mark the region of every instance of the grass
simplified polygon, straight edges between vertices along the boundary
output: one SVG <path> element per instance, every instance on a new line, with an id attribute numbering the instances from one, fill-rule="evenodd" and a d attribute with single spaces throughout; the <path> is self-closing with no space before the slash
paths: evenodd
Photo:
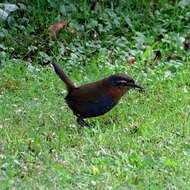
<path id="1" fill-rule="evenodd" d="M 66 1 L 62 2 L 39 0 L 34 2 L 23 0 L 27 7 L 27 11 L 15 13 L 7 23 L 2 23 L 0 31 L 6 31 L 1 44 L 0 61 L 0 179 L 1 189 L 74 189 L 105 190 L 116 189 L 120 190 L 131 189 L 159 190 L 164 189 L 189 189 L 190 165 L 190 128 L 190 98 L 189 94 L 190 88 L 189 76 L 190 76 L 189 53 L 183 49 L 183 42 L 189 27 L 189 5 L 183 5 L 184 1 L 164 1 L 147 3 L 146 1 L 101 1 L 96 11 L 90 13 L 88 1 Z M 55 57 L 68 74 L 77 85 L 97 80 L 116 72 L 124 72 L 134 77 L 140 85 L 145 88 L 145 93 L 130 91 L 112 111 L 100 117 L 87 120 L 95 127 L 88 129 L 79 127 L 74 116 L 65 103 L 64 98 L 66 91 L 62 82 L 48 64 Z M 76 30 L 74 37 L 67 31 L 61 31 L 57 39 L 53 40 L 49 38 L 47 29 L 51 24 L 63 18 L 69 20 L 69 26 Z M 160 50 L 162 57 L 160 61 L 154 61 L 154 50 Z M 136 57 L 134 65 L 129 65 L 126 59 L 131 55 Z M 95 33 L 98 38 L 93 38 Z"/>
<path id="2" fill-rule="evenodd" d="M 145 86 L 147 93 L 130 92 L 114 110 L 102 117 L 88 121 L 94 123 L 95 127 L 88 129 L 82 129 L 77 127 L 74 117 L 63 101 L 64 88 L 62 83 L 50 68 L 33 67 L 24 63 L 7 61 L 5 66 L 0 71 L 1 80 L 0 84 L 1 88 L 0 132 L 1 140 L 1 187 L 5 189 L 14 187 L 20 189 L 43 189 L 48 187 L 50 189 L 58 189 L 62 188 L 67 189 L 140 189 L 188 189 L 189 185 L 189 157 L 188 155 L 190 150 L 189 141 L 190 130 L 189 129 L 190 122 L 189 115 L 189 79 L 190 69 L 188 64 L 184 64 L 183 68 L 176 73 L 172 78 L 162 78 L 165 72 L 163 67 L 156 75 L 159 80 L 153 80 L 155 74 L 150 73 L 148 78 L 151 82 Z M 72 78 L 81 78 L 80 74 L 73 72 Z M 103 74 L 101 71 L 95 70 L 99 77 Z M 105 66 L 105 70 L 109 70 L 109 66 Z M 91 75 L 89 71 L 84 75 Z"/>

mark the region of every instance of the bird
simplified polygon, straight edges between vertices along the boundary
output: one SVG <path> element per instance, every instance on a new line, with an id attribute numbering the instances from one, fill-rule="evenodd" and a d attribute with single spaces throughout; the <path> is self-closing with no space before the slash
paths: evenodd
<path id="1" fill-rule="evenodd" d="M 53 61 L 52 65 L 56 73 L 65 84 L 67 90 L 67 94 L 65 100 L 68 106 L 73 112 L 77 119 L 78 124 L 83 127 L 91 127 L 84 119 L 94 117 L 100 116 L 110 111 L 114 107 L 115 107 L 123 95 L 127 93 L 131 89 L 139 89 L 139 91 L 143 91 L 143 88 L 141 86 L 137 85 L 134 79 L 126 74 L 118 73 L 119 74 L 114 74 L 103 79 L 98 81 L 82 85 L 77 87 L 64 72 L 60 65 Z"/>

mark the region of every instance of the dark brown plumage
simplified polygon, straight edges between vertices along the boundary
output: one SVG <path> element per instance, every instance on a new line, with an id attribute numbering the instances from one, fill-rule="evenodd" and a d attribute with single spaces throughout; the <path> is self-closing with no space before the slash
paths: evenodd
<path id="1" fill-rule="evenodd" d="M 109 111 L 117 104 L 120 99 L 128 90 L 132 88 L 136 88 L 142 90 L 142 87 L 138 86 L 132 78 L 125 74 L 115 74 L 108 77 L 99 81 L 83 85 L 76 87 L 73 83 L 66 75 L 59 65 L 55 63 L 51 64 L 53 65 L 54 69 L 57 74 L 64 82 L 67 88 L 68 92 L 67 97 L 66 95 L 65 99 L 68 105 L 73 112 L 77 117 L 77 120 L 79 124 L 83 126 L 87 126 L 86 121 L 85 123 L 84 118 L 87 118 L 99 116 L 104 114 Z"/>

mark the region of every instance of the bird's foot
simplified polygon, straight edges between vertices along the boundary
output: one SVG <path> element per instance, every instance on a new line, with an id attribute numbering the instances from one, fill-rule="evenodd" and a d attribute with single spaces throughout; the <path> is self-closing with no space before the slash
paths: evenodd
<path id="1" fill-rule="evenodd" d="M 83 118 L 79 117 L 77 117 L 77 122 L 81 127 L 85 127 L 90 128 L 91 126 L 86 122 L 85 122 Z"/>

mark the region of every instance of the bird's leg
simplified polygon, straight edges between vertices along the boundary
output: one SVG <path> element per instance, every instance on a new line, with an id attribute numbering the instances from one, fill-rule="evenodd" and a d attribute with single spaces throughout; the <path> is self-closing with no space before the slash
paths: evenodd
<path id="1" fill-rule="evenodd" d="M 90 125 L 86 122 L 85 122 L 83 118 L 79 117 L 77 117 L 77 122 L 80 126 L 90 128 Z"/>

